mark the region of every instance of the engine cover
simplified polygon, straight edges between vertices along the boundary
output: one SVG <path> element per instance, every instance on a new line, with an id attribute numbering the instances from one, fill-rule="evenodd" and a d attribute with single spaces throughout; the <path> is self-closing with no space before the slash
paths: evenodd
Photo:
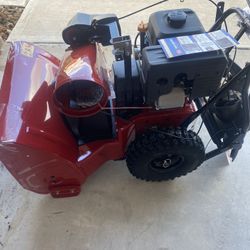
<path id="1" fill-rule="evenodd" d="M 176 10 L 169 10 L 156 12 L 152 14 L 149 19 L 147 35 L 149 45 L 157 45 L 159 39 L 166 38 L 181 36 L 201 33 L 205 32 L 204 28 L 195 12 L 190 9 L 180 9 Z"/>
<path id="2" fill-rule="evenodd" d="M 203 97 L 212 95 L 216 91 L 219 86 L 227 64 L 227 60 L 222 51 L 210 52 L 173 58 L 170 59 L 166 58 L 165 54 L 160 45 L 155 46 L 150 46 L 143 49 L 142 56 L 142 71 L 144 82 L 144 86 L 146 103 L 150 105 L 154 105 L 157 103 L 160 96 L 170 93 L 175 86 L 179 86 L 183 88 L 188 96 L 193 99 L 199 97 Z"/>
<path id="3" fill-rule="evenodd" d="M 114 62 L 113 64 L 113 68 L 115 84 L 114 89 L 115 89 L 116 97 L 116 106 L 118 107 L 131 106 L 138 106 L 142 105 L 143 101 L 143 95 L 138 66 L 136 60 L 133 58 L 131 58 L 132 73 L 131 78 L 127 78 L 125 73 L 124 62 L 123 60 Z"/>

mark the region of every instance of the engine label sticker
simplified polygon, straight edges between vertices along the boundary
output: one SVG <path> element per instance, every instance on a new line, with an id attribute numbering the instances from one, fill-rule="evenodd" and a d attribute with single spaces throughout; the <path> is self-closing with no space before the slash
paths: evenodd
<path id="1" fill-rule="evenodd" d="M 33 57 L 34 51 L 34 46 L 30 44 L 26 43 L 22 43 L 21 48 L 21 54 L 27 57 Z"/>
<path id="2" fill-rule="evenodd" d="M 177 37 L 162 39 L 159 40 L 159 42 L 166 55 L 167 58 L 172 58 L 174 57 L 188 55 L 197 53 L 201 53 L 219 50 L 225 50 L 225 49 L 237 46 L 240 43 L 234 39 L 230 34 L 223 30 L 219 30 L 217 31 L 194 35 Z"/>

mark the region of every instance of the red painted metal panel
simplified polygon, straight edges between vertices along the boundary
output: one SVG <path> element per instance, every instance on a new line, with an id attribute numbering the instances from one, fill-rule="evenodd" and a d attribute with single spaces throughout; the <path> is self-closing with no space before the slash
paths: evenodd
<path id="1" fill-rule="evenodd" d="M 17 42 L 12 45 L 6 66 L 0 93 L 0 104 L 1 108 L 0 119 L 0 158 L 8 169 L 25 188 L 40 193 L 49 193 L 50 184 L 49 180 L 50 176 L 54 176 L 66 179 L 68 172 L 68 179 L 73 180 L 78 184 L 84 181 L 85 177 L 77 168 L 75 163 L 78 157 L 78 147 L 75 140 L 68 129 L 65 125 L 60 114 L 55 107 L 53 103 L 53 92 L 54 86 L 53 82 L 59 66 L 59 60 L 46 52 L 30 44 L 22 42 Z M 37 176 L 32 178 L 32 185 L 30 181 L 31 176 Z M 25 179 L 20 173 L 25 173 Z"/>
<path id="2" fill-rule="evenodd" d="M 74 117 L 79 117 L 92 115 L 97 113 L 102 107 L 106 106 L 110 93 L 108 85 L 103 78 L 102 72 L 98 68 L 96 60 L 97 60 L 97 53 L 95 45 L 87 45 L 82 47 L 67 51 L 61 63 L 58 71 L 58 75 L 56 79 L 56 86 L 54 96 L 55 103 L 58 107 L 59 111 L 66 115 Z M 84 84 L 88 84 L 91 86 L 96 86 L 96 88 L 101 88 L 103 94 L 101 99 L 99 103 L 95 105 L 89 107 L 83 108 L 78 109 L 70 107 L 70 103 L 71 95 L 76 94 L 75 92 L 87 92 L 88 90 L 84 88 Z M 72 86 L 70 89 L 70 85 Z"/>

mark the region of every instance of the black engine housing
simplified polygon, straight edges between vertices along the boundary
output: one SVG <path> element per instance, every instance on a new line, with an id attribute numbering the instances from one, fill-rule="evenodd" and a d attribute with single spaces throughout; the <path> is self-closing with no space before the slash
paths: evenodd
<path id="1" fill-rule="evenodd" d="M 144 80 L 145 98 L 147 104 L 154 105 L 160 96 L 170 93 L 175 85 L 176 86 L 182 87 L 186 90 L 186 94 L 191 98 L 203 97 L 212 95 L 220 85 L 221 80 L 227 64 L 227 61 L 222 51 L 211 52 L 167 59 L 160 45 L 155 46 L 151 46 L 144 48 L 142 55 L 142 71 Z"/>
<path id="2" fill-rule="evenodd" d="M 227 59 L 222 51 L 215 51 L 182 56 L 173 58 L 167 58 L 164 52 L 158 42 L 159 39 L 198 34 L 205 33 L 205 30 L 195 12 L 189 9 L 181 9 L 177 10 L 172 10 L 160 11 L 152 14 L 149 19 L 148 30 L 146 34 L 146 40 L 148 40 L 148 45 L 142 51 L 142 78 L 145 97 L 145 103 L 149 105 L 155 105 L 158 101 L 160 96 L 171 93 L 173 87 L 182 87 L 186 95 L 193 99 L 200 97 L 209 96 L 213 94 L 220 85 L 225 70 L 228 63 Z"/>
<path id="3" fill-rule="evenodd" d="M 181 9 L 177 10 L 170 10 L 160 11 L 150 15 L 147 33 L 141 32 L 141 45 L 142 51 L 136 62 L 135 58 L 131 60 L 131 76 L 127 76 L 124 69 L 125 65 L 124 60 L 113 63 L 113 70 L 115 78 L 116 105 L 119 107 L 126 106 L 139 106 L 145 104 L 152 106 L 158 106 L 160 97 L 171 93 L 174 87 L 182 88 L 185 95 L 192 99 L 213 95 L 220 86 L 222 78 L 226 68 L 228 61 L 225 55 L 222 51 L 215 51 L 195 54 L 171 58 L 167 58 L 162 48 L 157 41 L 160 39 L 205 33 L 205 30 L 195 12 L 189 9 Z"/>
<path id="4" fill-rule="evenodd" d="M 150 15 L 149 20 L 148 26 L 147 37 L 149 45 L 157 45 L 159 39 L 166 38 L 189 35 L 196 34 L 206 32 L 198 17 L 194 11 L 190 9 L 179 9 L 177 10 L 171 10 L 159 11 L 154 13 Z"/>

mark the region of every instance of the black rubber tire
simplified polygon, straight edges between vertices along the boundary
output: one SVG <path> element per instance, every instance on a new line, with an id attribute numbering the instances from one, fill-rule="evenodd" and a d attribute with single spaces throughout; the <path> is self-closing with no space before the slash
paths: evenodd
<path id="1" fill-rule="evenodd" d="M 176 128 L 178 129 L 171 129 L 151 130 L 141 136 L 131 143 L 128 149 L 126 159 L 128 168 L 132 175 L 139 179 L 150 181 L 159 181 L 172 180 L 177 177 L 183 176 L 190 172 L 194 171 L 197 167 L 201 165 L 205 158 L 205 150 L 201 139 L 195 132 L 183 130 Z M 161 160 L 162 162 L 162 168 L 161 165 Z"/>

